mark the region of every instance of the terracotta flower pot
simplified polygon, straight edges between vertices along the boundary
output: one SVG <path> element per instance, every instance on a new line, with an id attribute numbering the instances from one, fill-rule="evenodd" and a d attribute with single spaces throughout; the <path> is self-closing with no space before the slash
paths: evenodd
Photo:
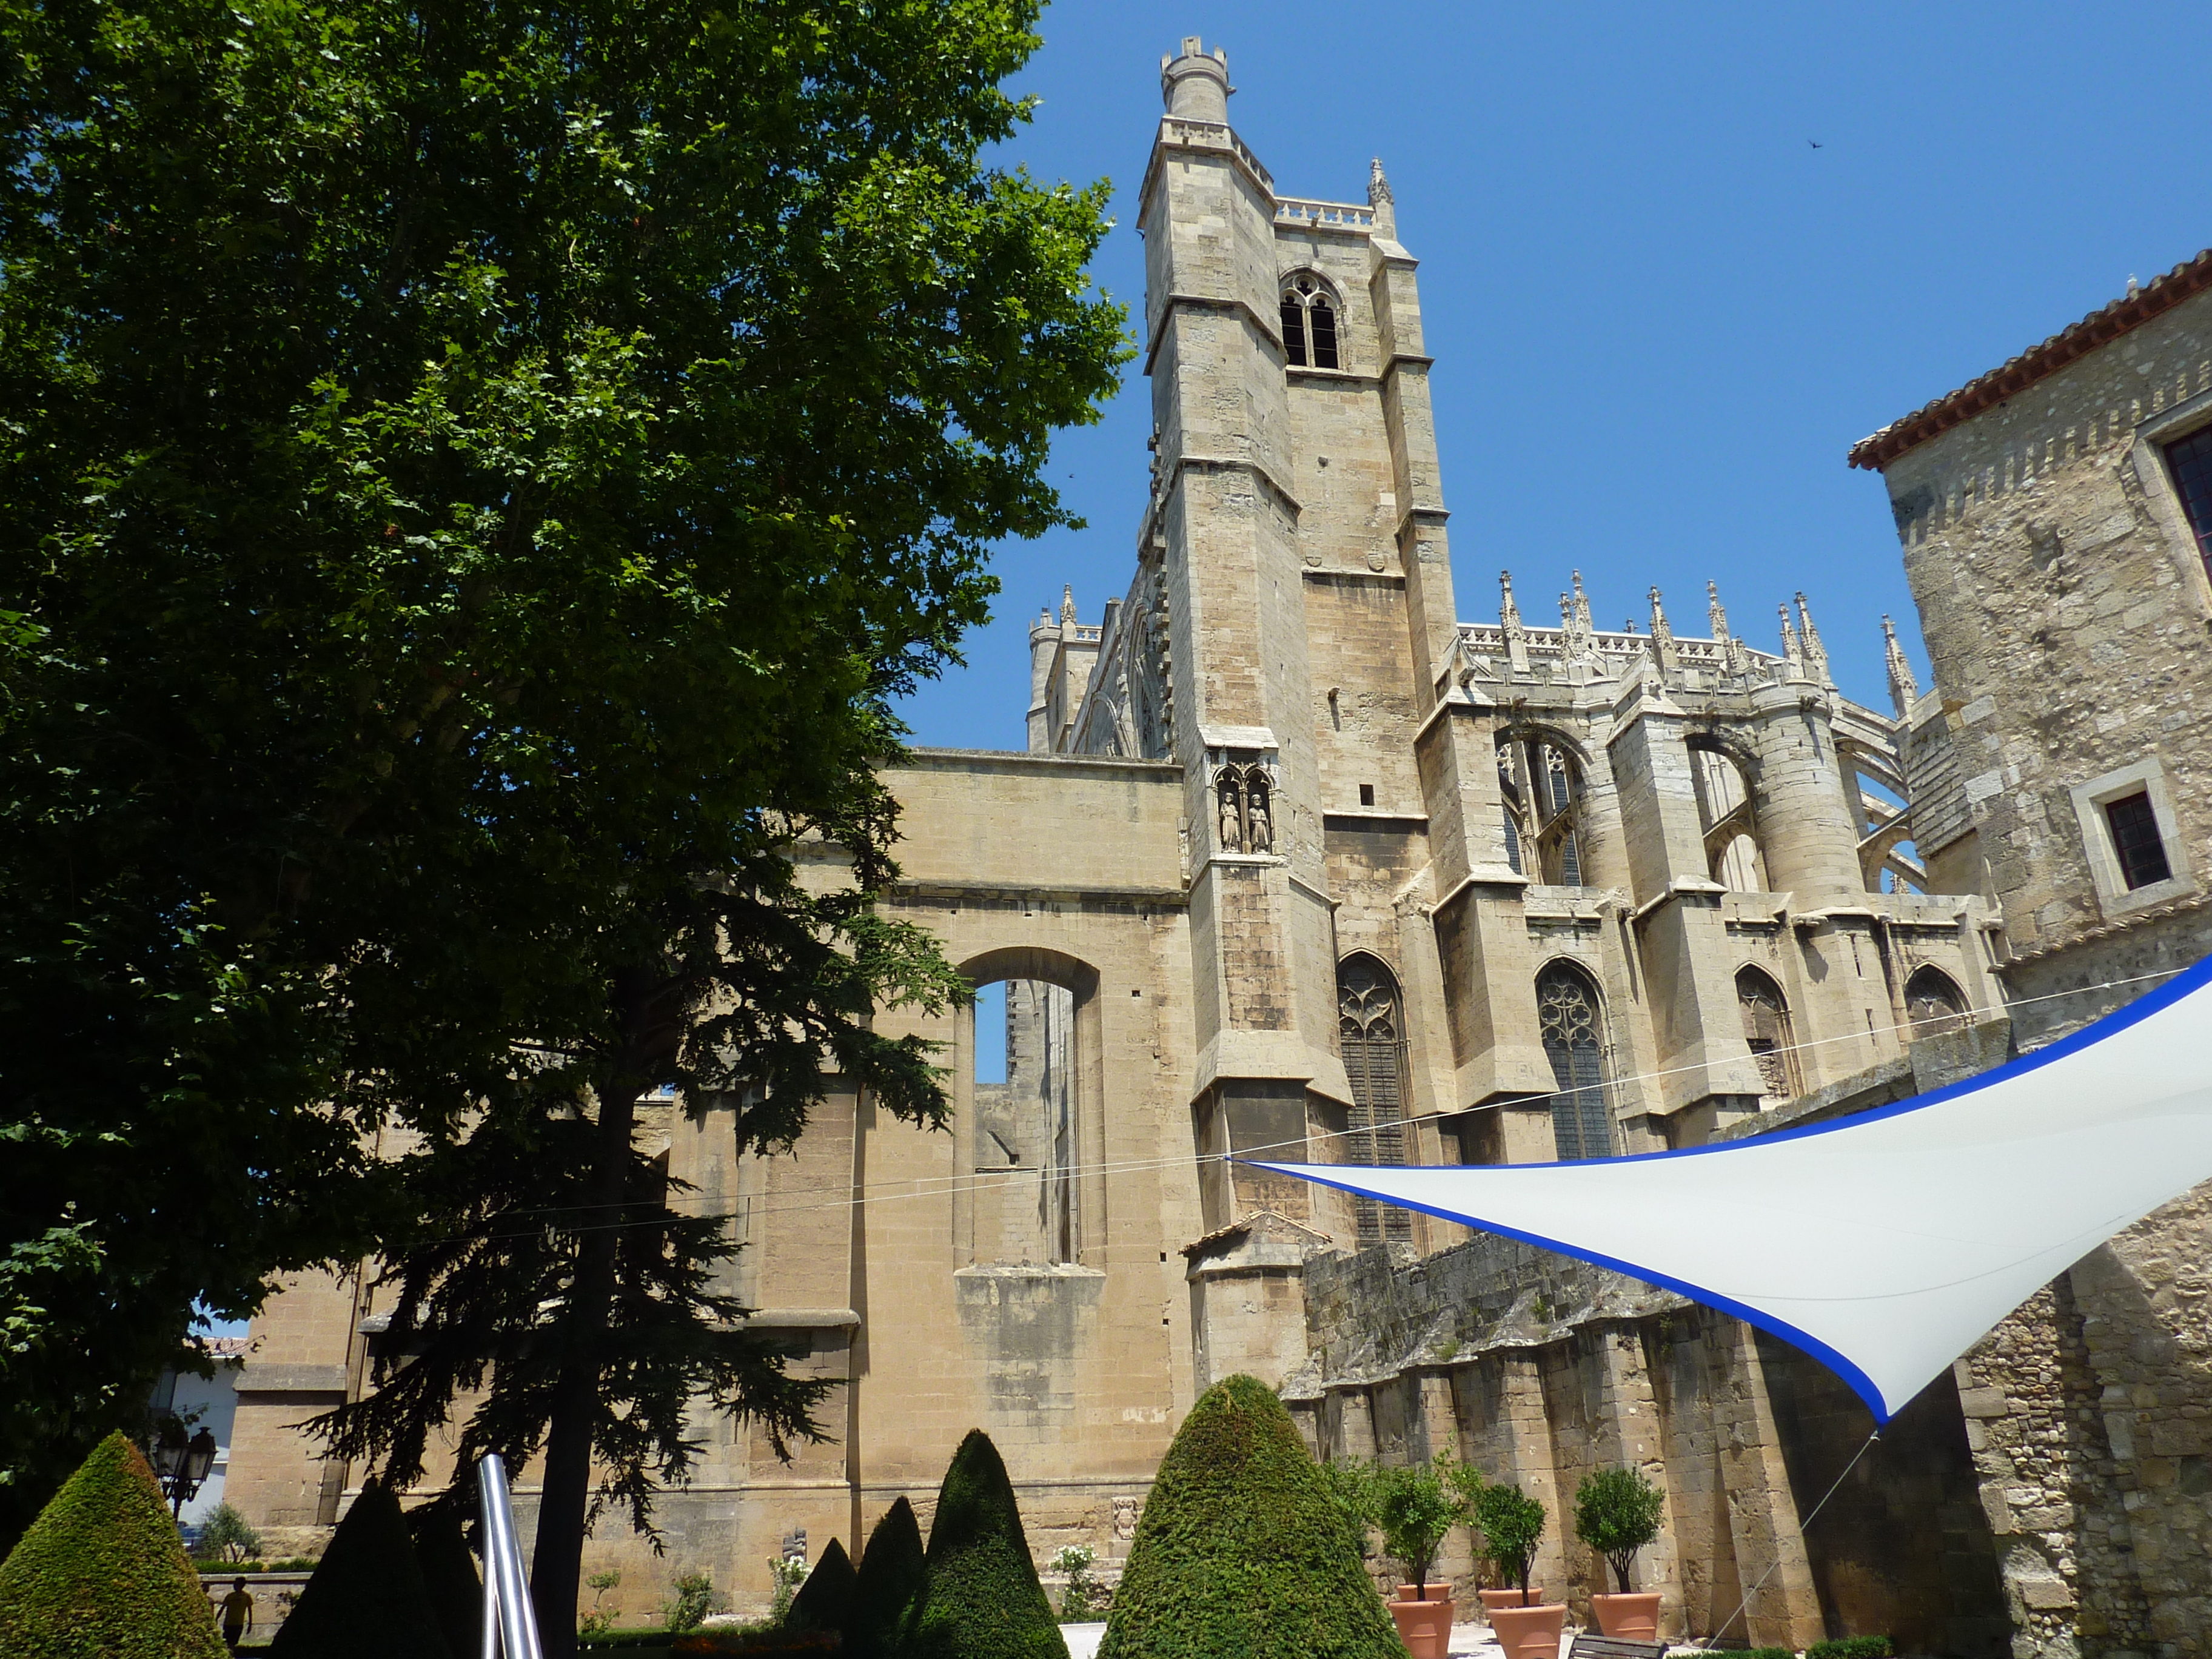
<path id="1" fill-rule="evenodd" d="M 1410 1659 L 1448 1659 L 1454 1606 L 1443 1586 L 1430 1586 L 1441 1593 L 1437 1598 L 1425 1600 L 1401 1599 L 1386 1604 Z M 1413 1587 L 1401 1586 L 1401 1594 Z"/>
<path id="2" fill-rule="evenodd" d="M 1402 1601 L 1441 1601 L 1448 1602 L 1452 1600 L 1450 1589 L 1448 1583 L 1431 1581 L 1422 1587 L 1401 1583 L 1397 1586 L 1397 1599 Z"/>
<path id="3" fill-rule="evenodd" d="M 1524 1598 L 1522 1591 L 1516 1588 L 1479 1589 L 1478 1595 L 1486 1613 L 1498 1609 L 1547 1605 L 1542 1587 L 1532 1585 Z"/>
<path id="4" fill-rule="evenodd" d="M 1606 1637 L 1644 1641 L 1656 1641 L 1661 1596 L 1657 1591 L 1592 1595 L 1590 1599 L 1600 1632 Z"/>
<path id="5" fill-rule="evenodd" d="M 1563 1603 L 1520 1607 L 1495 1607 L 1489 1612 L 1492 1628 L 1506 1659 L 1559 1659 L 1561 1636 L 1567 1610 Z"/>

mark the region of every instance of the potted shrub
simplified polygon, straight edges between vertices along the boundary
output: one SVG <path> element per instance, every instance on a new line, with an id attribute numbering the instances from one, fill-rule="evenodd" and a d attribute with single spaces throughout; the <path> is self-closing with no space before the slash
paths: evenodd
<path id="1" fill-rule="evenodd" d="M 1493 1632 L 1507 1659 L 1556 1659 L 1566 1609 L 1563 1604 L 1541 1602 L 1532 1595 L 1528 1581 L 1534 1555 L 1542 1535 L 1547 1513 L 1542 1504 L 1507 1485 L 1486 1486 L 1476 1500 L 1476 1520 L 1484 1534 L 1487 1552 L 1502 1575 L 1518 1585 L 1518 1593 L 1511 1605 L 1493 1604 L 1487 1591 L 1483 1597 Z"/>
<path id="2" fill-rule="evenodd" d="M 1388 1553 L 1409 1567 L 1414 1582 L 1400 1586 L 1400 1598 L 1387 1605 L 1411 1659 L 1447 1659 L 1453 1610 L 1448 1584 L 1430 1583 L 1429 1576 L 1442 1544 L 1453 1527 L 1467 1522 L 1472 1506 L 1455 1475 L 1460 1471 L 1446 1454 L 1430 1463 L 1382 1469 L 1375 1473 L 1370 1492 L 1371 1517 L 1382 1531 Z"/>
<path id="3" fill-rule="evenodd" d="M 1664 1503 L 1663 1492 L 1638 1469 L 1613 1468 L 1595 1471 L 1579 1484 L 1576 1495 L 1576 1535 L 1613 1567 L 1618 1594 L 1592 1593 L 1593 1609 L 1602 1635 L 1644 1641 L 1656 1640 L 1660 1594 L 1631 1591 L 1631 1571 L 1637 1551 L 1657 1539 Z"/>

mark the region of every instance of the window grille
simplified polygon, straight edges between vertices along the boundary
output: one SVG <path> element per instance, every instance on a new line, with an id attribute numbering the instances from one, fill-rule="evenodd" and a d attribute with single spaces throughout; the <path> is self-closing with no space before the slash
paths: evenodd
<path id="1" fill-rule="evenodd" d="M 2185 517 L 2196 538 L 2199 553 L 2212 573 L 2212 427 L 2206 427 L 2166 447 L 2166 453 Z"/>
<path id="2" fill-rule="evenodd" d="M 1340 367 L 1337 321 L 1331 297 L 1314 277 L 1303 275 L 1293 279 L 1282 291 L 1279 314 L 1287 361 L 1291 366 L 1335 369 Z"/>
<path id="3" fill-rule="evenodd" d="M 1556 1155 L 1561 1160 L 1612 1157 L 1611 1114 L 1607 1103 L 1602 1027 L 1595 988 L 1580 969 L 1561 962 L 1547 967 L 1539 975 L 1536 988 L 1541 1041 L 1553 1070 L 1556 1091 L 1552 1102 Z"/>
<path id="4" fill-rule="evenodd" d="M 1398 988 L 1388 970 L 1371 957 L 1353 955 L 1340 964 L 1340 1043 L 1354 1101 L 1347 1139 L 1347 1161 L 1369 1166 L 1405 1163 L 1403 1088 L 1404 1040 Z M 1402 1207 L 1381 1206 L 1371 1199 L 1355 1197 L 1354 1209 L 1360 1246 L 1385 1242 L 1411 1242 L 1411 1217 Z"/>
<path id="5" fill-rule="evenodd" d="M 2172 872 L 2148 791 L 2140 792 L 2106 804 L 2105 811 L 2112 835 L 2114 849 L 2127 888 L 2131 890 L 2169 879 Z"/>

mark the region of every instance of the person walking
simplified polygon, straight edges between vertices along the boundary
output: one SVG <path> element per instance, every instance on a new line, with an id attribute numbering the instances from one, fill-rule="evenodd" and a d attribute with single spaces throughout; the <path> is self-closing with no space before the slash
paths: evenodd
<path id="1" fill-rule="evenodd" d="M 239 1649 L 246 1635 L 251 1632 L 253 1623 L 253 1599 L 246 1589 L 243 1577 L 234 1579 L 233 1588 L 222 1604 L 223 1636 L 228 1647 L 234 1652 Z"/>

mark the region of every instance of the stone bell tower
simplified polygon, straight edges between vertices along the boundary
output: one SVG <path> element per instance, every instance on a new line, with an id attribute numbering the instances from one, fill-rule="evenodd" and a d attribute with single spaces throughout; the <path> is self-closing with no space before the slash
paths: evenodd
<path id="1" fill-rule="evenodd" d="M 1168 625 L 1174 757 L 1186 769 L 1197 1062 L 1193 1106 L 1200 1148 L 1214 1153 L 1267 1146 L 1303 1157 L 1307 1131 L 1340 1128 L 1352 1095 L 1335 1045 L 1334 951 L 1326 877 L 1291 431 L 1279 313 L 1277 204 L 1271 177 L 1227 124 L 1227 56 L 1192 37 L 1161 64 L 1166 110 L 1142 187 L 1139 227 L 1146 242 L 1146 342 L 1155 427 L 1155 489 L 1140 555 L 1156 564 Z M 1209 1162 L 1204 1206 L 1209 1227 L 1261 1206 L 1304 1218 L 1330 1200 L 1297 1182 L 1277 1190 L 1263 1177 Z M 1334 1141 L 1316 1141 L 1313 1156 L 1332 1158 Z"/>

